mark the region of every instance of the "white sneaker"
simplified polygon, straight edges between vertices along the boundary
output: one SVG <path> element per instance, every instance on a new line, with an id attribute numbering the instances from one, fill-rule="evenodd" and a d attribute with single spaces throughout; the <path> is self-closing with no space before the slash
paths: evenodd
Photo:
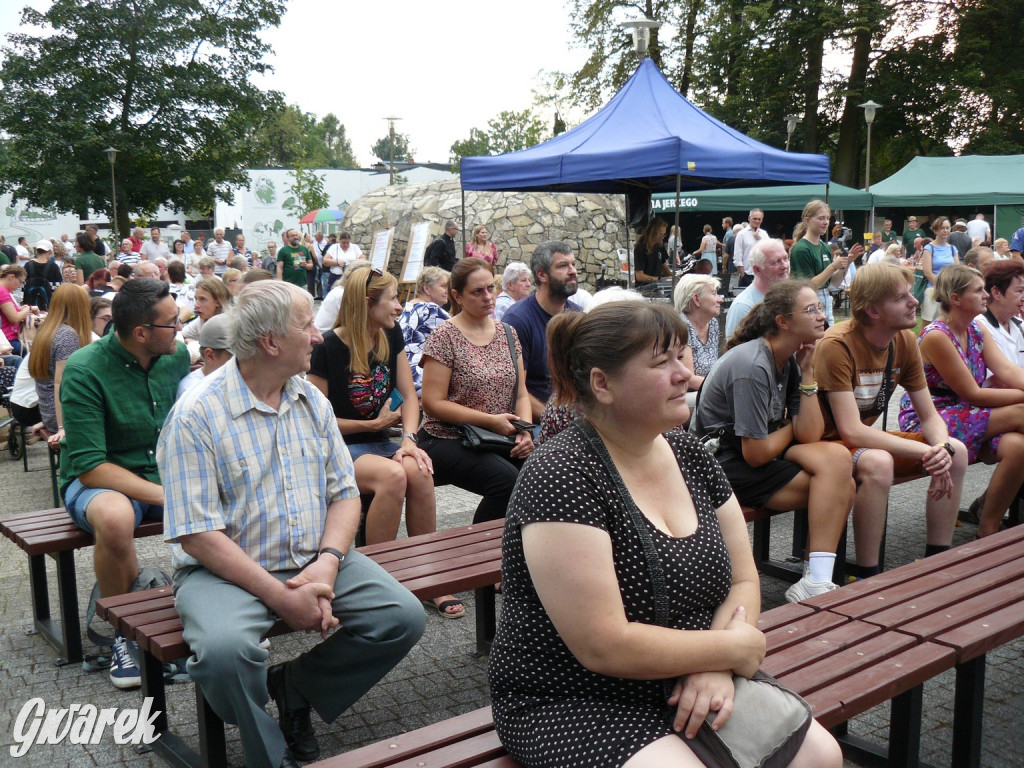
<path id="1" fill-rule="evenodd" d="M 111 663 L 109 673 L 112 684 L 119 689 L 135 688 L 141 686 L 141 673 L 134 657 L 136 651 L 134 642 L 130 641 L 121 634 L 117 632 L 111 651 Z"/>
<path id="2" fill-rule="evenodd" d="M 805 576 L 788 588 L 785 593 L 785 597 L 788 602 L 801 602 L 809 598 L 837 589 L 839 587 L 830 581 L 820 582 L 815 582 L 811 581 Z"/>

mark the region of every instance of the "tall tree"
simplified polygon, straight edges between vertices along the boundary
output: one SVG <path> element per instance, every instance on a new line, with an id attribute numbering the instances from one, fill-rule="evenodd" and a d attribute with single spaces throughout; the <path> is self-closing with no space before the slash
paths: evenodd
<path id="1" fill-rule="evenodd" d="M 318 121 L 313 113 L 303 111 L 296 105 L 281 105 L 275 109 L 269 110 L 262 120 L 254 127 L 251 140 L 254 163 L 260 166 L 291 168 L 301 166 L 313 168 L 354 168 L 358 167 L 344 126 L 332 112 Z"/>
<path id="2" fill-rule="evenodd" d="M 468 138 L 454 143 L 451 147 L 453 172 L 459 172 L 462 157 L 501 154 L 520 150 L 538 144 L 546 138 L 545 126 L 532 109 L 519 111 L 503 111 L 488 121 L 488 130 L 473 128 Z"/>
<path id="3" fill-rule="evenodd" d="M 55 0 L 45 13 L 25 7 L 21 23 L 30 30 L 8 35 L 0 77 L 0 129 L 8 139 L 1 175 L 14 195 L 33 204 L 84 213 L 88 209 L 111 213 L 110 170 L 104 150 L 109 144 L 119 150 L 115 167 L 120 232 L 127 231 L 131 212 L 150 211 L 163 203 L 185 210 L 210 207 L 215 197 L 231 200 L 231 184 L 244 184 L 251 155 L 246 135 L 279 96 L 257 89 L 251 78 L 271 69 L 255 52 L 261 49 L 260 31 L 280 24 L 284 0 L 93 0 Z"/>
<path id="4" fill-rule="evenodd" d="M 400 161 L 404 162 L 411 157 L 412 151 L 409 138 L 407 135 L 396 132 L 394 135 L 393 157 L 396 162 Z M 390 135 L 386 134 L 371 146 L 371 153 L 383 162 L 388 163 L 391 158 L 392 147 Z"/>

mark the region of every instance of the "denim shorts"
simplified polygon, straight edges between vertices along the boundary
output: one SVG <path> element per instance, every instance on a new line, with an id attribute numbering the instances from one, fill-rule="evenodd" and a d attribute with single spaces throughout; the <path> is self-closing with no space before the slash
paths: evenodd
<path id="1" fill-rule="evenodd" d="M 95 488 L 86 488 L 77 477 L 68 487 L 65 493 L 65 506 L 73 522 L 80 528 L 91 534 L 95 532 L 86 519 L 86 512 L 91 501 L 98 495 L 104 493 L 118 493 L 109 489 Z M 163 519 L 163 506 L 143 503 L 132 499 L 128 499 L 134 509 L 135 517 L 135 527 L 139 526 L 144 519 Z"/>
<path id="2" fill-rule="evenodd" d="M 373 455 L 391 459 L 401 446 L 389 440 L 385 441 L 380 441 L 354 444 L 348 446 L 349 451 L 353 462 L 360 457 L 364 455 Z"/>

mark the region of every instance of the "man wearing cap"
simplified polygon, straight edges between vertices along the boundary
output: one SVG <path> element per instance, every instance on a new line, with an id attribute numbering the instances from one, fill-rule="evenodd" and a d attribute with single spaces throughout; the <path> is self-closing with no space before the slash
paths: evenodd
<path id="1" fill-rule="evenodd" d="M 903 256 L 907 257 L 915 253 L 915 247 L 914 243 L 916 238 L 925 238 L 926 234 L 918 225 L 918 220 L 916 216 L 910 216 L 905 230 L 902 237 L 903 247 Z"/>
<path id="2" fill-rule="evenodd" d="M 48 308 L 50 299 L 54 290 L 62 281 L 61 271 L 54 260 L 53 247 L 51 241 L 45 238 L 38 241 L 34 248 L 35 258 L 23 264 L 26 272 L 26 280 L 23 290 L 24 303 L 38 307 L 44 311 Z"/>
<path id="3" fill-rule="evenodd" d="M 220 314 L 212 317 L 204 323 L 199 335 L 200 354 L 203 361 L 203 365 L 182 379 L 178 386 L 177 393 L 177 398 L 181 398 L 185 392 L 201 383 L 208 376 L 223 366 L 232 356 L 230 349 L 230 320 L 227 315 Z"/>
<path id="4" fill-rule="evenodd" d="M 949 234 L 948 242 L 955 246 L 962 259 L 973 246 L 972 240 L 967 233 L 967 222 L 962 218 L 958 218 L 953 225 L 953 231 Z"/>

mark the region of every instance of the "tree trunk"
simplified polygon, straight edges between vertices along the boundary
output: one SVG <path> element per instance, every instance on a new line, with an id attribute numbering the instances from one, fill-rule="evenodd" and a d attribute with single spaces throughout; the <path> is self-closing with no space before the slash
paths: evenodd
<path id="1" fill-rule="evenodd" d="M 871 37 L 872 31 L 868 25 L 862 23 L 858 25 L 854 34 L 852 62 L 844 109 L 840 124 L 840 129 L 833 178 L 837 183 L 856 188 L 860 188 L 860 132 L 864 122 L 864 114 L 858 105 L 864 100 L 866 79 L 871 48 Z M 861 0 L 857 16 L 862 19 L 868 16 L 863 7 L 871 0 Z"/>
<path id="2" fill-rule="evenodd" d="M 806 69 L 803 99 L 803 108 L 802 129 L 803 135 L 802 148 L 804 152 L 813 153 L 818 152 L 818 141 L 817 137 L 819 102 L 819 93 L 821 84 L 825 38 L 824 27 L 819 23 L 816 27 L 817 32 L 808 40 Z"/>
<path id="3" fill-rule="evenodd" d="M 701 0 L 691 0 L 685 20 L 684 37 L 684 58 L 679 90 L 684 97 L 689 98 L 691 79 L 693 68 L 694 36 L 698 12 L 703 4 Z"/>

